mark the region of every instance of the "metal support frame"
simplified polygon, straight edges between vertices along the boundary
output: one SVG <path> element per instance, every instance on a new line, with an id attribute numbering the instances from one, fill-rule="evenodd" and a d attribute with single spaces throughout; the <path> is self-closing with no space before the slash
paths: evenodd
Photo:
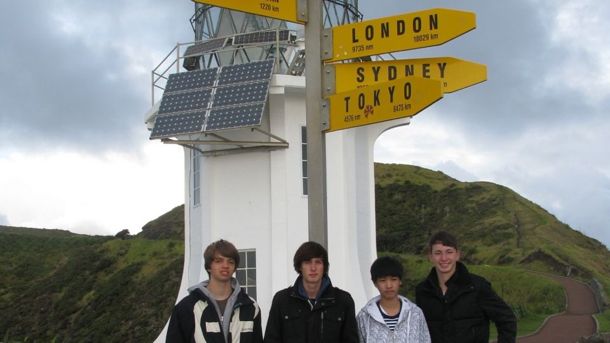
<path id="1" fill-rule="evenodd" d="M 190 140 L 166 139 L 160 140 L 165 144 L 174 144 L 199 151 L 203 156 L 218 156 L 225 155 L 248 152 L 265 151 L 270 151 L 288 148 L 289 144 L 286 142 L 265 142 L 263 143 L 255 141 L 228 141 L 222 140 L 216 141 L 208 140 L 210 141 Z M 231 148 L 211 150 L 203 150 L 196 147 L 198 145 L 238 145 L 239 147 L 235 148 Z"/>
<path id="2" fill-rule="evenodd" d="M 253 128 L 249 129 L 253 132 L 255 131 L 276 141 L 243 140 L 234 140 L 223 136 L 217 132 L 210 132 L 202 134 L 202 139 L 178 139 L 165 138 L 160 141 L 166 144 L 176 144 L 199 145 L 234 145 L 239 147 L 234 149 L 259 148 L 288 148 L 290 143 L 286 140 L 278 136 L 257 128 Z M 203 139 L 208 137 L 212 137 L 215 139 Z"/>

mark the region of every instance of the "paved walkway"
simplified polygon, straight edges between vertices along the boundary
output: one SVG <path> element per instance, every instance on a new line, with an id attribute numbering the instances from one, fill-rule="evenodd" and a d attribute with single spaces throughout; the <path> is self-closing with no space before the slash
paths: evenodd
<path id="1" fill-rule="evenodd" d="M 553 277 L 562 284 L 566 292 L 567 298 L 567 307 L 566 312 L 550 317 L 543 326 L 536 334 L 518 339 L 517 343 L 573 343 L 583 336 L 589 336 L 596 332 L 596 324 L 591 314 L 598 313 L 598 310 L 594 295 L 590 288 L 586 285 L 576 280 L 564 277 Z"/>

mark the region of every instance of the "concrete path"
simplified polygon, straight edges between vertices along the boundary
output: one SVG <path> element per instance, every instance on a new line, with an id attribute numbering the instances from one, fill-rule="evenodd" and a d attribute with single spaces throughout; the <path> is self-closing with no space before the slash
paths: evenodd
<path id="1" fill-rule="evenodd" d="M 517 340 L 518 343 L 573 343 L 583 336 L 589 336 L 596 332 L 596 324 L 591 314 L 598 313 L 598 310 L 594 295 L 590 288 L 586 285 L 576 280 L 564 277 L 553 277 L 562 284 L 566 292 L 567 298 L 567 307 L 566 312 L 550 317 L 537 333 Z"/>

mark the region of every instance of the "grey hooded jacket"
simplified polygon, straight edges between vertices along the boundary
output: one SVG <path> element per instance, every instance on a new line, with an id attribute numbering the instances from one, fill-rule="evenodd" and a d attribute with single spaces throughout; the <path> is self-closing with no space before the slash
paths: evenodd
<path id="1" fill-rule="evenodd" d="M 431 341 L 424 315 L 420 308 L 405 297 L 399 296 L 402 302 L 402 306 L 398 322 L 394 331 L 391 331 L 385 323 L 377 304 L 381 296 L 376 296 L 367 303 L 360 311 L 357 316 L 360 341 L 362 343 L 430 343 Z"/>

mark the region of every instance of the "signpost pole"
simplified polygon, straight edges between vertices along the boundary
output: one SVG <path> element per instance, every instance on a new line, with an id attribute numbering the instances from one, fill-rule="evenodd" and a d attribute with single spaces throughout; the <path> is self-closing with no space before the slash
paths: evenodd
<path id="1" fill-rule="evenodd" d="M 308 226 L 309 240 L 316 241 L 327 248 L 327 210 L 326 187 L 326 153 L 325 138 L 322 128 L 322 90 L 321 79 L 322 73 L 321 46 L 322 20 L 322 0 L 307 0 L 308 21 L 305 27 L 306 103 L 307 153 L 308 197 Z"/>

